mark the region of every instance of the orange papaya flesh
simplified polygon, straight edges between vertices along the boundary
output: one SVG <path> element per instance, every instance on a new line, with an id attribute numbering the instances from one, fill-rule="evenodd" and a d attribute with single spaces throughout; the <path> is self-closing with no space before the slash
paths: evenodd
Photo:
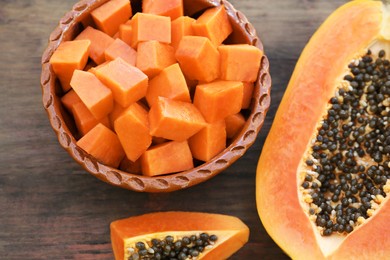
<path id="1" fill-rule="evenodd" d="M 364 100 L 372 90 L 371 83 L 378 85 L 375 89 L 377 95 L 381 94 L 380 90 L 386 82 L 379 83 L 372 74 L 372 70 L 381 70 L 376 60 L 385 53 L 376 51 L 383 47 L 388 50 L 390 36 L 386 28 L 390 28 L 388 11 L 380 1 L 351 1 L 334 12 L 317 31 L 306 46 L 298 62 L 278 110 L 273 124 L 264 146 L 257 166 L 256 189 L 257 208 L 261 220 L 268 233 L 287 254 L 294 259 L 384 259 L 390 255 L 390 240 L 388 236 L 390 229 L 386 219 L 390 218 L 390 205 L 389 201 L 390 181 L 384 179 L 380 182 L 375 182 L 368 168 L 373 165 L 379 169 L 383 169 L 389 178 L 389 153 L 383 152 L 383 159 L 368 150 L 358 142 L 360 136 L 366 136 L 367 132 L 383 131 L 384 127 L 377 123 L 370 126 L 368 122 L 380 112 L 386 104 L 376 98 L 376 104 L 370 104 Z M 371 195 L 367 205 L 362 198 L 361 191 Z M 389 69 L 383 57 L 381 62 L 388 74 Z M 384 122 L 383 116 L 379 114 L 377 122 Z M 326 136 L 328 145 L 322 145 Z M 364 169 L 357 167 L 364 164 Z M 334 193 L 339 188 L 340 194 Z M 358 188 L 358 192 L 351 188 Z"/>
<path id="2" fill-rule="evenodd" d="M 188 170 L 193 168 L 194 166 L 193 160 L 190 148 L 187 141 L 178 142 L 176 141 L 168 141 L 154 146 L 144 152 L 140 158 L 141 163 L 141 167 L 144 175 L 149 176 L 157 176 L 177 172 Z"/>
<path id="3" fill-rule="evenodd" d="M 162 241 L 172 246 L 172 253 L 174 254 L 174 247 L 180 239 L 182 246 L 179 248 L 193 248 L 190 252 L 196 251 L 198 254 L 196 259 L 226 259 L 242 247 L 248 241 L 249 231 L 248 227 L 240 220 L 236 217 L 218 214 L 191 212 L 179 212 L 163 212 L 151 213 L 119 220 L 112 222 L 110 226 L 112 246 L 116 260 L 130 259 L 132 255 L 141 253 L 143 247 L 147 252 L 154 243 L 159 249 Z M 195 249 L 194 243 L 189 239 L 194 236 L 205 244 L 202 253 Z M 159 251 L 152 253 L 146 253 L 151 256 Z M 189 240 L 189 244 L 182 242 Z M 180 254 L 183 250 L 178 250 Z"/>
<path id="4" fill-rule="evenodd" d="M 70 82 L 74 71 L 78 69 L 82 69 L 87 63 L 90 50 L 91 41 L 87 40 L 80 40 L 78 41 L 68 41 L 61 44 L 50 59 L 50 63 L 54 71 L 59 79 L 61 83 L 62 88 L 66 93 L 70 88 Z"/>
<path id="5" fill-rule="evenodd" d="M 148 13 L 165 16 L 168 16 L 173 20 L 179 17 L 183 16 L 183 0 L 145 0 L 143 1 L 142 2 L 142 10 L 144 13 Z"/>
<path id="6" fill-rule="evenodd" d="M 69 42 L 65 53 L 60 46 L 52 57 L 51 63 L 63 89 L 62 105 L 77 141 L 100 123 L 116 134 L 127 157 L 121 161 L 118 169 L 150 176 L 168 174 L 189 170 L 200 163 L 200 157 L 204 161 L 208 161 L 232 142 L 232 138 L 226 137 L 227 127 L 208 127 L 191 140 L 191 150 L 188 144 L 189 138 L 208 125 L 221 125 L 225 118 L 242 111 L 250 107 L 253 87 L 250 77 L 242 77 L 236 82 L 226 78 L 228 86 L 223 86 L 222 70 L 231 75 L 232 53 L 236 54 L 237 48 L 226 50 L 223 58 L 217 47 L 233 32 L 237 30 L 228 15 L 224 6 L 215 7 L 209 3 L 187 3 L 185 7 L 192 9 L 183 14 L 183 0 L 156 0 L 134 3 L 124 0 L 104 0 L 81 21 L 80 33 Z M 207 83 L 211 84 L 215 87 L 196 102 L 198 107 L 203 107 L 202 112 L 194 104 L 195 91 Z M 248 60 L 249 64 L 240 68 L 242 75 L 258 74 L 260 61 L 252 62 Z M 186 159 L 178 162 L 161 148 L 169 147 L 170 140 L 182 144 L 170 149 Z M 130 107 L 139 105 L 143 107 L 150 123 L 150 129 L 146 125 L 145 117 L 126 112 Z M 155 105 L 158 99 L 163 97 L 170 101 L 185 103 L 183 104 L 164 107 Z M 225 42 L 230 45 L 248 41 L 244 34 L 243 37 Z M 200 103 L 213 100 L 212 112 Z M 127 129 L 129 125 L 137 126 L 139 137 Z M 61 75 L 72 83 L 67 86 L 61 79 Z M 257 47 L 250 46 L 250 51 L 258 52 Z M 202 113 L 212 115 L 207 121 Z M 197 22 L 197 33 L 192 29 Z M 230 123 L 229 132 L 235 131 Z M 246 45 L 240 51 L 248 49 Z M 88 135 L 98 137 L 103 135 Z M 149 169 L 164 169 L 156 171 Z M 101 162 L 108 161 L 100 158 Z"/>

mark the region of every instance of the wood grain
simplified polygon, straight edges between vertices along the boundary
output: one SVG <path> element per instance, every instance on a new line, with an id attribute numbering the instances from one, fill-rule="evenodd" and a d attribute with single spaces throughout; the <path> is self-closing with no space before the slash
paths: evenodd
<path id="1" fill-rule="evenodd" d="M 326 17 L 346 0 L 325 1 L 303 0 L 231 0 L 232 4 L 245 14 L 255 27 L 264 44 L 265 51 L 270 60 L 273 83 L 271 108 L 256 142 L 245 155 L 231 167 L 213 179 L 189 189 L 167 194 L 147 194 L 137 193 L 110 186 L 96 179 L 84 171 L 59 145 L 42 106 L 40 84 L 40 59 L 50 33 L 55 28 L 58 21 L 73 5 L 76 0 L 2 0 L 0 6 L 0 51 L 0 167 L 0 259 L 112 259 L 109 231 L 109 222 L 121 218 L 156 211 L 177 210 L 213 212 L 234 215 L 242 219 L 251 229 L 250 241 L 231 259 L 284 259 L 288 258 L 266 233 L 258 217 L 255 202 L 255 173 L 257 161 L 277 108 L 299 55 L 310 36 Z"/>

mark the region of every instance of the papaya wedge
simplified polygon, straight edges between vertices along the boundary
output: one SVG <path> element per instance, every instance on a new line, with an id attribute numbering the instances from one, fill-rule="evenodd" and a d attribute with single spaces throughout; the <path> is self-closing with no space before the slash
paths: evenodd
<path id="1" fill-rule="evenodd" d="M 218 214 L 194 212 L 187 212 L 171 211 L 169 212 L 156 212 L 114 221 L 110 224 L 112 246 L 116 260 L 139 259 L 226 259 L 238 250 L 248 241 L 249 233 L 249 228 L 240 220 L 236 217 Z"/>
<path id="2" fill-rule="evenodd" d="M 277 244 L 293 259 L 388 259 L 390 255 L 390 226 L 388 222 L 390 218 L 390 204 L 389 199 L 390 185 L 389 152 L 386 141 L 380 141 L 390 133 L 388 125 L 388 104 L 390 83 L 389 73 L 390 19 L 390 9 L 382 1 L 356 0 L 347 3 L 333 12 L 314 34 L 302 52 L 286 90 L 265 143 L 257 166 L 256 187 L 256 197 L 258 213 L 264 227 Z"/>

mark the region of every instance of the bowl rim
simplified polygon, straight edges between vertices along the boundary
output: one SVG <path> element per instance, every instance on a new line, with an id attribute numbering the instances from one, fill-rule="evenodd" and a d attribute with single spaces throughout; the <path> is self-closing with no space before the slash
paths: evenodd
<path id="1" fill-rule="evenodd" d="M 228 146 L 211 160 L 189 170 L 171 174 L 152 177 L 126 172 L 103 164 L 77 146 L 75 137 L 71 133 L 66 124 L 62 114 L 60 101 L 55 92 L 55 85 L 56 77 L 49 62 L 52 55 L 66 36 L 80 22 L 81 17 L 109 0 L 82 0 L 75 4 L 72 9 L 61 18 L 58 25 L 50 35 L 48 45 L 42 56 L 41 64 L 42 66 L 41 79 L 42 101 L 51 125 L 57 137 L 60 144 L 87 172 L 101 180 L 112 185 L 139 192 L 170 192 L 190 187 L 210 179 L 224 170 L 245 154 L 248 149 L 254 143 L 263 124 L 270 105 L 271 98 L 270 94 L 272 82 L 269 70 L 269 61 L 265 53 L 263 55 L 257 81 L 255 82 L 249 115 L 242 130 Z M 235 9 L 232 4 L 225 0 L 216 1 L 204 0 L 206 6 L 203 10 L 210 7 L 224 5 L 230 21 L 236 23 L 238 27 L 246 36 L 249 44 L 259 48 L 264 52 L 262 43 L 253 27 L 243 13 Z"/>

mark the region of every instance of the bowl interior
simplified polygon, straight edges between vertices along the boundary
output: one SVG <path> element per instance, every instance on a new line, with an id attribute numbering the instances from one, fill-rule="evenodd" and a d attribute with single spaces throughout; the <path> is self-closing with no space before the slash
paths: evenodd
<path id="1" fill-rule="evenodd" d="M 127 172 L 104 165 L 76 145 L 76 141 L 79 137 L 72 117 L 62 106 L 60 99 L 64 94 L 60 85 L 49 63 L 50 57 L 61 42 L 74 39 L 83 29 L 82 20 L 88 19 L 91 11 L 109 0 L 85 0 L 79 2 L 61 19 L 57 28 L 51 33 L 48 46 L 42 57 L 42 67 L 41 84 L 43 96 L 43 103 L 52 126 L 62 147 L 67 150 L 70 155 L 90 173 L 100 179 L 110 184 L 135 191 L 148 192 L 168 192 L 192 186 L 211 178 L 225 169 L 243 155 L 254 142 L 262 126 L 270 104 L 270 96 L 271 78 L 269 74 L 269 62 L 265 54 L 262 59 L 257 81 L 256 81 L 250 108 L 242 112 L 246 118 L 246 122 L 241 132 L 232 140 L 228 140 L 227 148 L 208 162 L 195 162 L 195 168 L 177 173 L 155 177 L 149 177 Z M 226 9 L 233 28 L 233 32 L 224 43 L 228 44 L 237 43 L 245 43 L 253 45 L 263 50 L 263 46 L 254 28 L 243 14 L 235 9 L 228 1 L 184 0 L 184 14 L 196 18 L 206 9 L 215 6 L 224 5 Z M 133 13 L 141 10 L 141 1 L 131 1 Z"/>

